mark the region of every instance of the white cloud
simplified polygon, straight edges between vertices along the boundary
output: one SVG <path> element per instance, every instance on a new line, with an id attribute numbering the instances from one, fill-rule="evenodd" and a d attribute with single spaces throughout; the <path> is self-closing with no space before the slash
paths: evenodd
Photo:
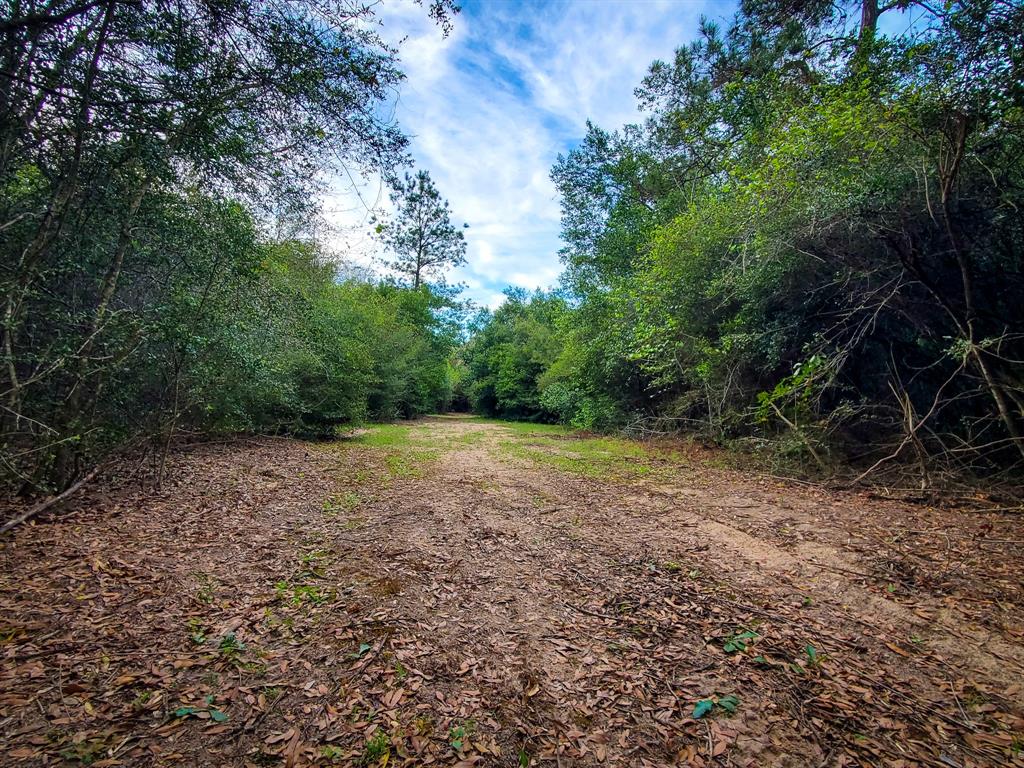
<path id="1" fill-rule="evenodd" d="M 583 137 L 587 118 L 609 130 L 638 119 L 633 93 L 654 58 L 670 58 L 675 48 L 694 38 L 700 13 L 718 17 L 730 14 L 730 6 L 721 3 L 590 0 L 542 5 L 515 2 L 467 3 L 446 40 L 422 7 L 406 0 L 385 0 L 380 13 L 381 35 L 398 45 L 406 79 L 394 104 L 395 119 L 412 138 L 411 149 L 418 166 L 427 169 L 451 205 L 456 222 L 467 221 L 468 263 L 452 276 L 467 283 L 469 295 L 484 305 L 501 303 L 500 289 L 509 283 L 530 289 L 555 285 L 559 272 L 559 207 L 556 191 L 548 175 L 555 158 Z M 376 248 L 365 236 L 365 211 L 345 178 L 328 201 L 329 219 L 343 227 L 338 237 L 346 252 L 366 260 Z M 376 181 L 364 183 L 360 191 L 367 205 L 387 201 Z"/>

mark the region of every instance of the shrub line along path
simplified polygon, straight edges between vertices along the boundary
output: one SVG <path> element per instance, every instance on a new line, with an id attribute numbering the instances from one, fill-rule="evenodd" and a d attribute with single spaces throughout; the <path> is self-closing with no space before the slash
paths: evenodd
<path id="1" fill-rule="evenodd" d="M 787 483 L 724 466 L 713 452 L 572 435 L 558 428 L 441 417 L 404 425 L 376 427 L 331 444 L 267 438 L 191 446 L 174 452 L 160 490 L 129 476 L 91 490 L 66 511 L 23 527 L 3 542 L 0 593 L 0 749 L 9 765 L 171 766 L 421 765 L 966 766 L 1024 765 L 1023 560 L 1014 516 L 925 508 Z"/>

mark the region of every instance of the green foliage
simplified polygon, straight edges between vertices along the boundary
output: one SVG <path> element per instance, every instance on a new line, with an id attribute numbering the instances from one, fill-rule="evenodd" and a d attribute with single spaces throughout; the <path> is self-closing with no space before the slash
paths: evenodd
<path id="1" fill-rule="evenodd" d="M 397 181 L 396 171 L 406 163 L 405 137 L 377 108 L 401 80 L 396 53 L 372 31 L 373 5 L 227 1 L 185 7 L 147 3 L 16 4 L 5 24 L 5 118 L 0 127 L 0 262 L 0 356 L 0 482 L 28 490 L 62 488 L 114 451 L 147 439 L 165 450 L 176 431 L 260 431 L 329 436 L 338 424 L 422 413 L 446 405 L 453 385 L 448 359 L 458 337 L 456 309 L 449 295 L 426 289 L 413 291 L 350 276 L 307 234 L 319 227 L 316 201 L 326 158 Z M 455 9 L 448 0 L 437 0 L 429 12 L 446 30 Z"/>
<path id="2" fill-rule="evenodd" d="M 654 62 L 637 92 L 645 122 L 612 133 L 590 124 L 583 140 L 555 164 L 551 175 L 562 197 L 563 284 L 554 313 L 552 296 L 511 294 L 503 307 L 483 318 L 465 353 L 474 410 L 512 418 L 554 419 L 581 429 L 699 430 L 712 439 L 770 438 L 795 461 L 827 469 L 826 457 L 916 458 L 928 474 L 923 457 L 941 457 L 957 470 L 992 471 L 1024 456 L 1024 314 L 1024 219 L 1015 213 L 1024 205 L 1024 67 L 1024 5 L 988 1 L 923 8 L 905 33 L 885 37 L 877 19 L 858 29 L 859 5 L 811 3 L 794 10 L 773 0 L 749 0 L 726 28 L 705 21 L 697 40 L 677 50 L 673 60 Z M 878 9 L 882 18 L 902 12 L 901 3 Z"/>
<path id="3" fill-rule="evenodd" d="M 397 182 L 391 200 L 396 209 L 394 220 L 378 223 L 374 229 L 382 243 L 395 257 L 387 263 L 391 268 L 406 277 L 414 290 L 425 284 L 428 278 L 442 276 L 444 269 L 465 264 L 466 243 L 463 232 L 451 223 L 449 205 L 440 195 L 428 172 L 420 171 L 414 175 L 406 174 L 404 180 Z"/>
<path id="4" fill-rule="evenodd" d="M 213 706 L 214 698 L 211 694 L 205 697 L 205 706 L 201 707 L 185 706 L 180 707 L 174 711 L 174 717 L 182 719 L 192 718 L 203 719 L 209 719 L 216 723 L 221 723 L 226 722 L 230 719 L 228 714 Z"/>
<path id="5" fill-rule="evenodd" d="M 472 338 L 462 352 L 469 379 L 468 397 L 474 411 L 487 416 L 538 421 L 551 420 L 559 415 L 544 404 L 542 378 L 549 370 L 561 352 L 563 343 L 558 332 L 559 321 L 568 311 L 565 301 L 556 295 L 538 292 L 530 296 L 520 289 L 508 289 L 504 303 L 492 313 L 484 312 L 477 319 Z"/>
<path id="6" fill-rule="evenodd" d="M 760 637 L 757 633 L 748 630 L 736 634 L 728 638 L 723 645 L 723 650 L 727 653 L 743 652 L 747 650 L 750 645 Z"/>
<path id="7" fill-rule="evenodd" d="M 693 719 L 700 719 L 705 717 L 713 712 L 717 708 L 729 714 L 733 714 L 737 711 L 739 704 L 739 698 L 734 695 L 726 695 L 728 696 L 700 700 L 695 704 L 692 715 Z"/>
<path id="8" fill-rule="evenodd" d="M 390 753 L 391 746 L 390 740 L 385 732 L 381 730 L 377 730 L 367 741 L 359 764 L 367 766 L 375 765 L 385 759 Z"/>

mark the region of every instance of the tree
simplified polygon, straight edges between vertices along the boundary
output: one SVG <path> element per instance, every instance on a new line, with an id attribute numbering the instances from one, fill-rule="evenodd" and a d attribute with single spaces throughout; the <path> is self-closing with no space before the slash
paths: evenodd
<path id="1" fill-rule="evenodd" d="M 361 0 L 243 0 L 162 2 L 157 0 L 19 0 L 0 21 L 0 394 L 0 482 L 17 482 L 22 488 L 65 487 L 84 470 L 131 440 L 159 436 L 163 445 L 180 421 L 201 430 L 217 427 L 282 429 L 362 416 L 373 377 L 363 343 L 378 326 L 368 320 L 359 339 L 341 337 L 360 315 L 347 294 L 333 290 L 334 274 L 313 244 L 276 243 L 266 235 L 271 214 L 314 221 L 325 156 L 343 167 L 391 178 L 408 160 L 405 135 L 378 108 L 403 80 L 395 49 L 373 32 L 374 3 Z M 448 0 L 435 0 L 428 12 L 446 30 L 457 8 Z M 303 248 L 310 248 L 310 268 L 301 267 Z M 288 260 L 272 252 L 279 247 L 292 253 Z"/>
<path id="2" fill-rule="evenodd" d="M 536 380 L 542 408 L 579 427 L 613 428 L 633 423 L 659 431 L 694 425 L 714 438 L 774 437 L 787 454 L 825 464 L 825 450 L 871 458 L 869 466 L 904 457 L 920 468 L 923 483 L 937 459 L 948 469 L 986 472 L 1024 466 L 1024 277 L 1024 182 L 1024 59 L 1024 5 L 991 0 L 938 5 L 911 1 L 746 0 L 727 28 L 705 21 L 697 39 L 666 62 L 655 62 L 636 92 L 645 121 L 613 132 L 589 125 L 586 137 L 556 164 L 551 175 L 562 196 L 564 284 L 572 320 L 559 320 L 562 352 Z M 505 357 L 474 368 L 474 388 L 497 406 Z M 914 8 L 912 27 L 891 36 L 888 16 Z"/>
<path id="3" fill-rule="evenodd" d="M 376 232 L 383 245 L 395 256 L 385 264 L 408 278 L 413 288 L 418 289 L 429 277 L 465 263 L 466 244 L 463 232 L 451 223 L 449 203 L 441 197 L 428 172 L 421 170 L 414 175 L 406 174 L 404 180 L 397 183 L 390 197 L 396 209 L 393 220 L 377 225 Z"/>

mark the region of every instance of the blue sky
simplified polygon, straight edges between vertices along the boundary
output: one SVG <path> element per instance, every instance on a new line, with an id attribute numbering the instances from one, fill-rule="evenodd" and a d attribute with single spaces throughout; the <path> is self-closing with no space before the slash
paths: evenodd
<path id="1" fill-rule="evenodd" d="M 418 167 L 427 169 L 452 207 L 457 223 L 467 222 L 468 263 L 451 277 L 467 284 L 467 295 L 482 305 L 497 306 L 505 286 L 552 287 L 560 274 L 559 201 L 548 174 L 554 161 L 582 138 L 588 118 L 609 130 L 639 119 L 633 92 L 653 60 L 670 58 L 675 48 L 694 39 L 701 14 L 723 21 L 732 15 L 733 4 L 722 2 L 647 0 L 577 0 L 573 2 L 522 2 L 482 0 L 466 1 L 447 40 L 429 20 L 424 9 L 409 0 L 384 0 L 378 12 L 384 38 L 400 44 L 402 67 L 408 76 L 393 104 L 395 118 L 411 139 L 411 150 Z M 336 181 L 334 194 L 326 198 L 327 219 L 337 227 L 336 247 L 348 258 L 366 263 L 377 249 L 365 234 L 366 207 L 387 206 L 386 192 L 377 181 L 357 181 L 358 194 L 347 177 Z"/>

